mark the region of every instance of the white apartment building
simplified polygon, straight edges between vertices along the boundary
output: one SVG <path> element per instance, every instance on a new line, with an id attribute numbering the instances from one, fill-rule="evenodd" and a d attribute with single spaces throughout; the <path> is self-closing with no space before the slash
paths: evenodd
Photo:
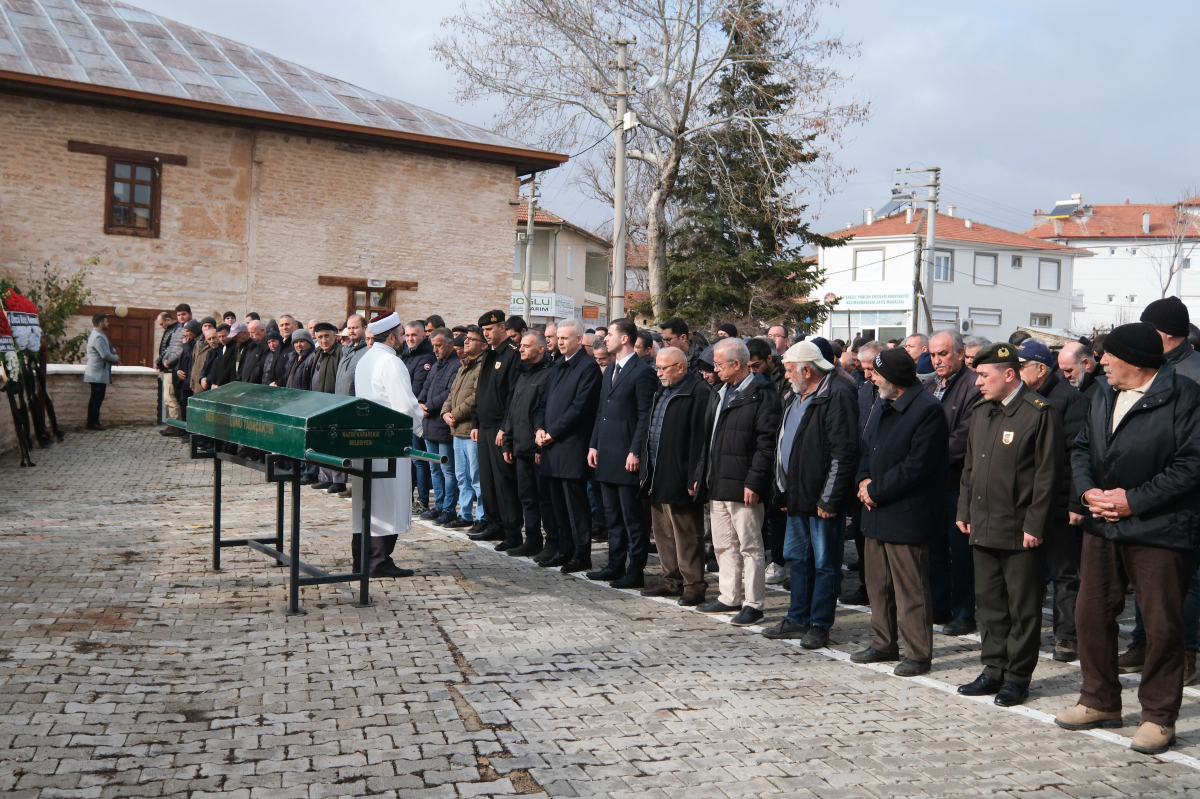
<path id="1" fill-rule="evenodd" d="M 530 326 L 568 318 L 581 319 L 588 328 L 608 322 L 611 244 L 602 238 L 538 206 L 534 221 L 533 264 L 531 291 L 532 313 L 526 313 L 524 306 L 523 281 L 527 250 L 528 203 L 513 201 L 516 208 L 516 233 L 509 314 L 522 316 Z"/>
<path id="2" fill-rule="evenodd" d="M 1178 296 L 1189 308 L 1193 320 L 1200 318 L 1200 270 L 1191 267 L 1200 253 L 1200 197 L 1178 204 L 1137 204 L 1097 205 L 1084 204 L 1079 194 L 1070 201 L 1059 201 L 1050 213 L 1035 212 L 1035 226 L 1024 235 L 1089 251 L 1095 256 L 1075 270 L 1073 284 L 1076 305 L 1072 328 L 1084 333 L 1138 320 L 1146 305 L 1165 296 Z"/>
<path id="3" fill-rule="evenodd" d="M 1071 325 L 1073 278 L 1076 258 L 1091 258 L 1091 252 L 979 223 L 953 215 L 953 206 L 936 218 L 936 260 L 931 272 L 927 262 L 920 267 L 924 298 L 913 296 L 918 252 L 924 251 L 927 211 L 904 208 L 891 216 L 875 219 L 868 208 L 866 224 L 849 227 L 830 235 L 853 238 L 843 247 L 818 249 L 824 281 L 812 296 L 833 301 L 831 312 L 821 327 L 821 335 L 848 341 L 859 335 L 881 340 L 900 339 L 911 333 L 950 328 L 996 340 L 1006 338 L 1019 327 L 1056 331 Z"/>

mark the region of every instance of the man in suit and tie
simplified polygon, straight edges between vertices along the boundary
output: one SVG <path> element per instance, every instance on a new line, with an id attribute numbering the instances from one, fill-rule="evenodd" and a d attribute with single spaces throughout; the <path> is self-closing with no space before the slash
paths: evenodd
<path id="1" fill-rule="evenodd" d="M 604 569 L 586 574 L 589 579 L 608 581 L 617 588 L 642 588 L 648 551 L 649 533 L 638 493 L 641 454 L 649 426 L 649 416 L 657 385 L 656 372 L 636 355 L 637 328 L 629 318 L 622 318 L 612 321 L 605 341 L 611 355 L 601 383 L 599 405 L 588 454 L 588 464 L 594 469 L 600 487 L 609 536 L 609 561 Z"/>
<path id="2" fill-rule="evenodd" d="M 542 448 L 541 473 L 548 478 L 555 518 L 559 526 L 559 550 L 552 558 L 535 560 L 541 565 L 560 568 L 565 573 L 591 570 L 590 541 L 591 513 L 587 495 L 587 453 L 595 420 L 602 376 L 594 359 L 583 350 L 583 325 L 577 320 L 569 319 L 558 324 L 557 335 L 561 357 L 550 370 L 535 419 L 535 444 Z"/>

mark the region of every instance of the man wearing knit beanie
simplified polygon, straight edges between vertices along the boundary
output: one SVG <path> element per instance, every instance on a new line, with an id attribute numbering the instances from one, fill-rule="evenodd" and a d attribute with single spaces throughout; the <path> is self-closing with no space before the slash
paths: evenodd
<path id="1" fill-rule="evenodd" d="M 1121 726 L 1121 687 L 1117 656 L 1116 618 L 1130 583 L 1142 609 L 1146 630 L 1145 664 L 1138 692 L 1142 720 L 1130 748 L 1146 754 L 1162 754 L 1174 741 L 1186 666 L 1183 602 L 1195 569 L 1196 549 L 1200 542 L 1200 492 L 1196 492 L 1195 475 L 1200 472 L 1200 385 L 1180 375 L 1163 356 L 1161 339 L 1151 323 L 1141 322 L 1117 327 L 1105 338 L 1102 362 L 1109 379 L 1094 395 L 1087 423 L 1080 432 L 1071 454 L 1074 485 L 1088 511 L 1082 549 L 1076 623 L 1083 685 L 1078 704 L 1055 717 L 1058 726 L 1073 730 Z"/>
<path id="2" fill-rule="evenodd" d="M 1169 297 L 1151 302 L 1141 314 L 1141 322 L 1152 324 L 1162 339 L 1164 356 L 1174 367 L 1176 372 L 1192 379 L 1200 383 L 1200 353 L 1196 352 L 1188 339 L 1189 334 L 1190 316 L 1187 306 L 1177 297 Z"/>

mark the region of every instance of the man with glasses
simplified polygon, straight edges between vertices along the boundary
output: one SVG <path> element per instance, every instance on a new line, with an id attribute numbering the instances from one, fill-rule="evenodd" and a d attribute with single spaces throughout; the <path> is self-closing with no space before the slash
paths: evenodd
<path id="1" fill-rule="evenodd" d="M 660 326 L 662 333 L 664 347 L 674 347 L 680 350 L 685 356 L 688 370 L 695 372 L 699 371 L 699 357 L 702 347 L 694 346 L 689 337 L 689 327 L 686 322 L 679 318 L 672 318 L 663 322 Z"/>

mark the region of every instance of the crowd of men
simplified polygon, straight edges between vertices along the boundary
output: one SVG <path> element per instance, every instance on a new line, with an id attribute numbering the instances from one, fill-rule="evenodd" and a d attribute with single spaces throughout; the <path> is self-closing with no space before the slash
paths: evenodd
<path id="1" fill-rule="evenodd" d="M 948 330 L 892 342 L 809 339 L 778 326 L 744 340 L 732 325 L 721 325 L 712 342 L 676 318 L 647 331 L 622 318 L 594 331 L 571 319 L 536 330 L 498 310 L 453 329 L 437 316 L 402 324 L 395 314 L 373 321 L 352 315 L 341 327 L 315 320 L 302 328 L 292 316 L 194 320 L 186 304 L 159 319 L 164 331 L 158 360 L 172 417 L 183 418 L 189 396 L 234 381 L 368 397 L 414 415 L 414 446 L 446 456 L 446 465 L 416 462 L 398 478 L 392 524 L 372 534 L 372 574 L 411 575 L 390 559 L 396 535 L 409 528 L 408 511 L 538 564 L 678 602 L 744 627 L 762 620 L 766 584 L 781 583 L 791 592 L 788 613 L 763 632 L 813 649 L 827 646 L 838 602 L 869 605 L 874 639 L 850 658 L 857 663 L 894 662 L 901 677 L 930 671 L 935 623 L 949 636 L 980 632 L 982 672 L 958 691 L 1009 706 L 1025 703 L 1039 657 L 1044 597 L 1050 585 L 1055 660 L 1080 662 L 1084 682 L 1079 702 L 1056 718 L 1068 730 L 1121 726 L 1121 672 L 1141 671 L 1142 718 L 1132 748 L 1158 754 L 1172 744 L 1184 683 L 1193 681 L 1200 640 L 1200 491 L 1200 357 L 1192 347 L 1187 306 L 1172 297 L 1151 303 L 1140 321 L 1054 351 L 1023 333 L 996 344 Z M 1133 644 L 1119 655 L 1116 620 L 1131 585 L 1139 608 Z M 862 589 L 841 597 L 846 541 L 856 543 Z M 343 474 L 324 469 L 304 479 L 316 489 L 353 497 Z M 662 580 L 647 585 L 644 573 L 652 547 L 661 560 Z M 608 561 L 594 569 L 591 543 L 607 538 Z M 717 595 L 710 598 L 705 572 L 717 572 Z"/>

